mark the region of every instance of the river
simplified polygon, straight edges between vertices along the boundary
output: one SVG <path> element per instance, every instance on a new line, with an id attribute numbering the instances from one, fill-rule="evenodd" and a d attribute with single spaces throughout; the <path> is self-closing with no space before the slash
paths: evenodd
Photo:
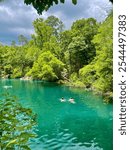
<path id="1" fill-rule="evenodd" d="M 52 83 L 37 81 L 32 81 L 10 80 L 0 80 L 0 93 L 8 92 L 18 97 L 21 104 L 26 107 L 30 107 L 37 115 L 37 119 L 38 127 L 37 129 L 38 137 L 32 141 L 31 146 L 31 150 L 113 150 L 113 115 L 112 104 L 107 104 L 103 103 L 102 97 L 94 95 L 92 92 L 88 92 L 83 89 L 68 87 Z M 75 102 L 74 104 L 69 102 L 68 100 L 70 97 L 74 98 Z M 67 101 L 62 103 L 59 98 L 64 97 Z"/>

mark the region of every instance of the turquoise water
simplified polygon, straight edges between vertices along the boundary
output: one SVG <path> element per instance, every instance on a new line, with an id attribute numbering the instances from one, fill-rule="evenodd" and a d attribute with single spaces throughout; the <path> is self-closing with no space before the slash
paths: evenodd
<path id="1" fill-rule="evenodd" d="M 104 104 L 101 97 L 96 96 L 90 92 L 88 92 L 82 89 L 72 88 L 58 85 L 58 84 L 36 81 L 31 81 L 9 80 L 0 80 L 0 93 L 9 92 L 19 97 L 22 104 L 26 107 L 31 107 L 37 115 L 38 129 L 37 128 L 38 137 L 32 141 L 31 146 L 31 150 L 112 150 L 112 144 L 113 139 L 112 126 L 113 119 L 112 112 L 112 104 Z M 59 102 L 61 97 L 68 99 L 72 96 L 75 100 L 75 104 L 68 102 Z"/>

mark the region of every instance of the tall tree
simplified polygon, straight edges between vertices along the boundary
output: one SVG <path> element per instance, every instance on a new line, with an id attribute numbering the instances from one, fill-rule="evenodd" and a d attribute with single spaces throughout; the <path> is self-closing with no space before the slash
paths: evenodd
<path id="1" fill-rule="evenodd" d="M 11 46 L 15 47 L 16 46 L 16 42 L 14 40 L 11 42 Z"/>
<path id="2" fill-rule="evenodd" d="M 98 78 L 93 85 L 94 85 L 94 87 L 104 92 L 112 91 L 113 71 L 113 62 L 112 64 L 113 56 L 113 18 L 111 13 L 106 20 L 103 23 L 99 29 L 98 34 L 94 37 L 93 42 L 96 46 L 96 52 L 97 54 L 95 60 L 96 60 L 95 65 L 96 73 L 98 77 Z"/>
<path id="3" fill-rule="evenodd" d="M 28 42 L 27 38 L 23 35 L 22 34 L 18 36 L 18 40 L 20 45 L 23 45 L 28 43 Z"/>
<path id="4" fill-rule="evenodd" d="M 68 47 L 69 55 L 69 60 L 68 60 L 70 64 L 70 70 L 71 74 L 73 72 L 79 73 L 78 72 L 81 67 L 83 67 L 83 65 L 87 63 L 87 60 L 85 56 L 87 55 L 86 52 L 87 46 L 85 42 L 84 37 L 80 36 L 76 36 L 78 37 L 74 37 L 72 38 L 72 42 L 70 43 Z"/>
<path id="5" fill-rule="evenodd" d="M 53 34 L 53 28 L 51 26 L 47 25 L 45 21 L 41 18 L 37 19 L 33 22 L 34 29 L 35 31 L 35 34 L 32 35 L 32 37 L 36 46 L 42 50 L 44 46 L 44 43 L 49 42 L 51 37 Z"/>
<path id="6" fill-rule="evenodd" d="M 86 66 L 81 69 L 80 70 L 80 77 L 81 77 L 83 82 L 88 86 L 88 85 L 101 92 L 102 93 L 106 93 L 110 95 L 111 95 L 113 89 L 112 89 L 113 67 L 112 61 L 113 57 L 113 37 L 112 39 L 113 33 L 113 18 L 111 13 L 106 20 L 102 23 L 98 31 L 98 34 L 94 36 L 93 41 L 92 41 L 96 46 L 96 56 L 92 62 Z"/>
<path id="7" fill-rule="evenodd" d="M 61 33 L 63 31 L 64 25 L 62 21 L 58 18 L 52 15 L 53 16 L 49 16 L 46 20 L 45 22 L 48 23 L 46 24 L 53 28 L 53 32 L 54 36 L 58 36 L 60 32 Z"/>
<path id="8" fill-rule="evenodd" d="M 99 26 L 95 19 L 91 18 L 87 18 L 89 19 L 81 19 L 74 22 L 72 26 L 70 31 L 69 32 L 65 31 L 61 36 L 61 40 L 64 40 L 62 41 L 61 42 L 64 47 L 64 51 L 67 59 L 66 58 L 67 63 L 69 61 L 69 73 L 76 72 L 78 73 L 79 69 L 85 65 L 86 65 L 92 61 L 96 54 L 95 46 L 93 42 L 92 44 L 92 40 L 95 34 L 97 33 L 98 27 Z"/>

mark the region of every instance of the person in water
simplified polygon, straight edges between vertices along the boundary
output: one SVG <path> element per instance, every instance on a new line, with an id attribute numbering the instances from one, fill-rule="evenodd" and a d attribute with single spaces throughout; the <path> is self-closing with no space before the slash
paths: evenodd
<path id="1" fill-rule="evenodd" d="M 75 103 L 74 99 L 71 97 L 68 101 L 71 103 Z"/>
<path id="2" fill-rule="evenodd" d="M 66 101 L 63 96 L 60 100 L 61 102 L 65 102 Z"/>

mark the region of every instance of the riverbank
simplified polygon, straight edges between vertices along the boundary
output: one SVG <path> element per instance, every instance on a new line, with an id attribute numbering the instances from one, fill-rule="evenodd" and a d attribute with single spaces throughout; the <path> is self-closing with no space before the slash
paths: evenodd
<path id="1" fill-rule="evenodd" d="M 106 103 L 113 103 L 113 93 L 111 92 L 104 93 L 92 87 L 86 87 L 86 86 L 83 82 L 79 81 L 78 80 L 74 82 L 69 80 L 64 80 L 66 81 L 60 80 L 56 83 L 61 84 L 62 84 L 66 86 L 80 88 L 84 89 L 86 91 L 91 91 L 92 92 L 96 95 L 98 95 L 102 96 L 104 100 L 102 100 Z"/>
<path id="2" fill-rule="evenodd" d="M 58 83 L 58 84 L 67 86 L 72 87 L 84 89 L 86 91 L 90 91 L 94 93 L 95 95 L 99 95 L 103 97 L 103 102 L 108 103 L 113 103 L 113 93 L 111 92 L 104 93 L 92 87 L 86 87 L 86 85 L 82 82 L 78 80 L 77 81 L 73 81 L 68 79 L 69 80 L 59 80 L 53 83 Z M 17 79 L 25 81 L 33 81 L 35 80 L 31 77 L 25 76 L 26 77 L 17 78 Z M 6 78 L 4 77 L 0 79 L 8 79 L 8 77 L 7 75 Z M 44 80 L 39 80 L 42 81 Z"/>

